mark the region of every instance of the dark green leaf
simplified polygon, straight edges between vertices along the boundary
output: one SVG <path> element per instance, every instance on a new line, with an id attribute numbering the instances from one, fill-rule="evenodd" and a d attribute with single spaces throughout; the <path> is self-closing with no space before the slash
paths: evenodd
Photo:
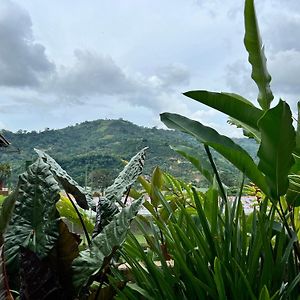
<path id="1" fill-rule="evenodd" d="M 116 204 L 105 197 L 99 197 L 99 198 L 96 210 L 97 211 L 96 220 L 96 224 L 93 231 L 93 237 L 94 237 L 103 230 L 103 229 L 112 219 L 119 211 L 119 210 Z"/>
<path id="2" fill-rule="evenodd" d="M 245 23 L 245 30 L 244 43 L 249 55 L 249 61 L 252 66 L 252 78 L 257 85 L 259 90 L 258 101 L 263 110 L 267 110 L 270 106 L 270 104 L 274 97 L 270 88 L 271 77 L 267 69 L 266 62 L 266 58 L 264 54 L 264 48 L 261 39 L 258 25 L 253 0 L 246 0 L 245 3 L 244 17 Z"/>
<path id="3" fill-rule="evenodd" d="M 56 203 L 60 198 L 59 194 L 60 188 L 53 175 L 48 164 L 45 163 L 42 159 L 38 159 L 35 163 L 30 166 L 26 172 L 20 175 L 19 180 L 15 208 L 12 217 L 5 235 L 5 255 L 8 265 L 18 259 L 19 247 L 22 246 L 30 247 L 38 256 L 45 257 L 52 248 L 58 236 L 58 215 L 56 209 Z"/>
<path id="4" fill-rule="evenodd" d="M 130 207 L 126 207 L 121 210 L 121 212 L 114 216 L 111 222 L 104 228 L 102 232 L 93 239 L 91 248 L 85 250 L 81 252 L 79 257 L 74 260 L 73 265 L 73 283 L 75 288 L 79 290 L 89 282 L 91 276 L 95 275 L 105 267 L 109 263 L 111 258 L 124 241 L 130 225 L 131 220 L 135 217 L 143 202 L 142 197 L 138 200 L 134 201 Z"/>
<path id="5" fill-rule="evenodd" d="M 187 133 L 194 137 L 202 143 L 209 146 L 213 148 L 222 155 L 234 165 L 242 172 L 251 180 L 263 191 L 268 194 L 268 188 L 264 177 L 258 169 L 252 158 L 250 156 L 244 149 L 236 144 L 229 138 L 225 136 L 218 134 L 214 129 L 205 126 L 198 122 L 176 114 L 166 113 L 161 114 L 161 119 L 163 123 L 170 128 L 179 130 L 183 132 Z"/>
<path id="6" fill-rule="evenodd" d="M 239 121 L 256 130 L 258 130 L 257 123 L 263 114 L 263 111 L 255 107 L 251 102 L 240 96 L 235 94 L 225 93 L 218 93 L 201 90 L 196 91 L 191 91 L 184 93 L 184 95 L 226 114 L 227 115 Z"/>
<path id="7" fill-rule="evenodd" d="M 48 164 L 56 179 L 62 186 L 65 190 L 68 193 L 72 194 L 76 200 L 79 206 L 85 209 L 91 208 L 94 209 L 95 205 L 91 196 L 87 193 L 84 190 L 79 184 L 68 175 L 66 171 L 62 169 L 60 165 L 51 157 L 47 154 L 41 150 L 35 149 L 35 150 L 41 159 L 42 158 L 44 162 Z"/>
<path id="8" fill-rule="evenodd" d="M 115 180 L 114 183 L 105 190 L 105 195 L 107 199 L 113 202 L 119 202 L 124 194 L 127 192 L 131 185 L 135 182 L 139 175 L 141 175 L 143 170 L 145 159 L 145 153 L 147 147 L 139 152 L 133 157 L 131 159 Z"/>
<path id="9" fill-rule="evenodd" d="M 258 124 L 261 132 L 261 144 L 258 152 L 258 156 L 260 159 L 258 167 L 266 176 L 267 181 L 271 191 L 271 195 L 276 199 L 280 196 L 286 193 L 288 186 L 288 175 L 291 168 L 294 163 L 294 159 L 292 153 L 295 147 L 295 131 L 292 122 L 292 115 L 288 104 L 281 100 L 280 101 L 277 106 L 267 111 L 263 117 L 260 120 Z"/>

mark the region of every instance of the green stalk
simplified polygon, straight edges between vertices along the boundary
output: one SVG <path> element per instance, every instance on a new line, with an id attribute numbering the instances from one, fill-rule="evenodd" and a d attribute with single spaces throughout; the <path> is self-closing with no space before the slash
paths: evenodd
<path id="1" fill-rule="evenodd" d="M 216 179 L 220 189 L 221 195 L 222 198 L 224 203 L 227 203 L 227 199 L 226 195 L 221 179 L 217 170 L 216 166 L 209 148 L 209 146 L 205 145 L 204 146 L 205 150 L 211 165 L 213 169 L 214 173 L 216 177 Z"/>
<path id="2" fill-rule="evenodd" d="M 76 214 L 77 214 L 81 224 L 86 238 L 88 243 L 89 247 L 91 246 L 91 240 L 86 227 L 83 220 L 81 215 L 73 200 L 72 200 L 70 196 L 66 191 L 66 194 L 68 198 L 72 204 L 76 212 Z"/>

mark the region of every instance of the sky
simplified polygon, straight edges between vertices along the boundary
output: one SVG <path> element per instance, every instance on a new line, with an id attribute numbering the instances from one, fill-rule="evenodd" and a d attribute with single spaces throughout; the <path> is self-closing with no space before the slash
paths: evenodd
<path id="1" fill-rule="evenodd" d="M 255 103 L 257 96 L 257 89 L 250 76 L 251 70 L 243 44 L 244 27 L 243 18 L 243 1 L 220 0 L 48 0 L 0 0 L 0 128 L 11 130 L 43 130 L 47 128 L 61 128 L 88 120 L 121 118 L 146 127 L 164 127 L 159 118 L 161 112 L 175 112 L 199 121 L 218 130 L 220 133 L 235 137 L 241 136 L 240 130 L 226 124 L 225 116 L 182 95 L 185 91 L 196 90 L 224 91 L 239 93 Z M 272 77 L 271 87 L 275 95 L 275 103 L 281 98 L 287 101 L 294 111 L 300 95 L 300 0 L 261 0 L 256 2 L 258 19 L 268 61 L 268 67 Z"/>

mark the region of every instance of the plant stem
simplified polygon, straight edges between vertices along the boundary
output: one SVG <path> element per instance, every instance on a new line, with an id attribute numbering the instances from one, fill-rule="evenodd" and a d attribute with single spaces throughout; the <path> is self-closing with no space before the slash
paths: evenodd
<path id="1" fill-rule="evenodd" d="M 280 209 L 279 210 L 276 204 L 274 204 L 277 211 L 291 239 L 292 237 L 293 239 L 293 235 L 291 230 L 285 217 L 282 205 L 280 199 L 278 200 Z M 300 252 L 299 245 L 297 242 L 293 244 L 294 249 L 295 253 L 295 255 L 298 261 L 300 261 Z"/>
<path id="2" fill-rule="evenodd" d="M 213 169 L 214 173 L 216 177 L 216 179 L 220 189 L 222 200 L 223 198 L 224 203 L 227 203 L 227 199 L 225 191 L 221 180 L 215 164 L 211 153 L 209 147 L 210 146 L 204 145 L 205 150 L 211 165 Z"/>
<path id="3" fill-rule="evenodd" d="M 91 246 L 91 240 L 90 238 L 87 230 L 81 215 L 79 211 L 74 202 L 68 193 L 66 193 L 66 194 L 68 198 L 72 204 L 77 214 L 81 224 L 86 238 L 88 243 L 89 247 Z"/>
<path id="4" fill-rule="evenodd" d="M 124 202 L 124 207 L 126 204 L 130 193 L 131 187 L 131 185 L 128 189 L 127 194 L 126 192 L 126 196 Z"/>

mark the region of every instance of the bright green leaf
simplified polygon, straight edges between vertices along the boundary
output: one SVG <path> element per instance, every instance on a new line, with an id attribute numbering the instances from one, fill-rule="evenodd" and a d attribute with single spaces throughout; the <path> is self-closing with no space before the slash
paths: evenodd
<path id="1" fill-rule="evenodd" d="M 248 59 L 252 67 L 252 78 L 257 85 L 259 90 L 258 101 L 263 110 L 267 110 L 270 106 L 270 104 L 274 97 L 270 88 L 271 77 L 267 69 L 266 62 L 266 58 L 264 54 L 264 48 L 261 39 L 258 25 L 254 5 L 254 0 L 246 0 L 245 3 L 244 17 L 245 23 L 245 30 L 244 43 L 249 55 Z"/>
<path id="2" fill-rule="evenodd" d="M 261 132 L 261 142 L 258 154 L 259 159 L 260 159 L 258 167 L 266 176 L 267 181 L 271 191 L 271 195 L 276 199 L 287 192 L 288 184 L 288 175 L 290 170 L 294 163 L 294 159 L 292 153 L 295 147 L 295 131 L 292 122 L 292 115 L 289 107 L 287 103 L 281 100 L 280 101 L 277 106 L 267 111 L 263 117 L 260 120 L 258 124 Z"/>

